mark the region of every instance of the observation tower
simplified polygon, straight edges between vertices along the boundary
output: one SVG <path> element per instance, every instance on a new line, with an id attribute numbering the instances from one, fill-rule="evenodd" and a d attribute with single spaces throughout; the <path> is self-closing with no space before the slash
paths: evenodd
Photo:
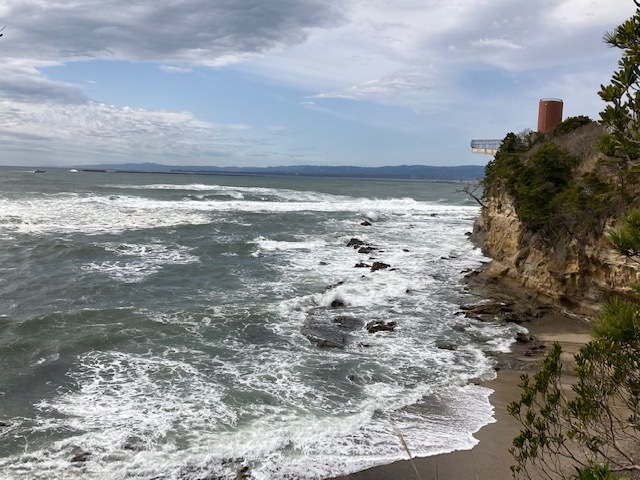
<path id="1" fill-rule="evenodd" d="M 554 129 L 556 125 L 562 121 L 563 109 L 563 100 L 555 98 L 544 98 L 539 101 L 538 123 L 536 131 L 546 134 Z M 479 139 L 471 141 L 471 153 L 484 154 L 495 156 L 503 140 L 495 139 Z"/>
<path id="2" fill-rule="evenodd" d="M 562 121 L 563 109 L 563 102 L 561 99 L 551 98 L 542 98 L 539 103 L 539 107 L 537 131 L 545 134 L 551 131 L 558 124 Z"/>

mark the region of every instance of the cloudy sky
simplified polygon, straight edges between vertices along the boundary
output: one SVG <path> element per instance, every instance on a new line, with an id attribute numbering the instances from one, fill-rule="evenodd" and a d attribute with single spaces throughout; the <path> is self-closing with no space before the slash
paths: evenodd
<path id="1" fill-rule="evenodd" d="M 602 35 L 635 12 L 631 0 L 0 0 L 0 26 L 6 24 L 0 43 L 0 165 L 59 165 L 105 163 L 152 162 L 180 165 L 257 166 L 305 164 L 377 166 L 407 164 L 443 165 L 484 164 L 490 157 L 470 154 L 469 141 L 473 138 L 502 138 L 507 132 L 536 127 L 538 99 L 557 96 L 565 101 L 565 116 L 584 114 L 596 119 L 603 105 L 597 94 L 599 84 L 608 82 L 621 53 L 602 44 Z"/>

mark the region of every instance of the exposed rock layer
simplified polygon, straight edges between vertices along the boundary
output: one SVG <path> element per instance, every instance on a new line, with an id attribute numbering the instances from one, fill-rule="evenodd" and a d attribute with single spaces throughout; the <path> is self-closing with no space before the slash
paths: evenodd
<path id="1" fill-rule="evenodd" d="M 536 234 L 528 230 L 517 216 L 513 199 L 507 192 L 503 181 L 494 185 L 482 211 L 475 223 L 471 239 L 482 248 L 484 253 L 493 259 L 482 273 L 488 280 L 501 282 L 531 291 L 536 296 L 541 296 L 554 303 L 590 314 L 611 294 L 625 294 L 630 291 L 629 286 L 639 281 L 639 263 L 621 256 L 612 249 L 605 233 L 594 240 L 586 240 L 568 236 L 549 246 Z M 613 224 L 614 218 L 608 223 Z"/>

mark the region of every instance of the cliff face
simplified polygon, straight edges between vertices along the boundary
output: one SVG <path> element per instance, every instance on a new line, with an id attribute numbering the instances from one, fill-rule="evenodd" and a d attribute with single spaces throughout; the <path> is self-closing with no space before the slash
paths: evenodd
<path id="1" fill-rule="evenodd" d="M 541 296 L 559 305 L 585 313 L 593 313 L 602 301 L 612 294 L 624 294 L 630 291 L 629 286 L 640 281 L 640 264 L 613 251 L 604 233 L 590 240 L 566 236 L 550 245 L 533 232 L 528 230 L 519 219 L 514 206 L 514 199 L 509 195 L 503 178 L 492 185 L 490 194 L 485 199 L 485 206 L 475 223 L 472 238 L 492 260 L 483 274 L 491 280 L 528 290 L 535 296 Z M 613 224 L 614 218 L 607 223 Z"/>

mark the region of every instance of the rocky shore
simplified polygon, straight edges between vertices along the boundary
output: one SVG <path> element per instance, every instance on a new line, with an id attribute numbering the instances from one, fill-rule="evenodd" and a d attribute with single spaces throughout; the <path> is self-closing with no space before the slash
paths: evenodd
<path id="1" fill-rule="evenodd" d="M 495 423 L 488 424 L 473 435 L 480 441 L 472 450 L 458 451 L 422 458 L 414 458 L 376 467 L 348 475 L 336 477 L 331 480 L 386 480 L 390 479 L 451 480 L 468 479 L 489 480 L 506 480 L 512 478 L 510 468 L 513 463 L 509 450 L 512 440 L 518 433 L 520 428 L 516 420 L 507 414 L 507 405 L 520 397 L 519 381 L 522 374 L 534 372 L 550 344 L 557 342 L 563 347 L 563 361 L 569 370 L 575 353 L 590 339 L 591 323 L 587 317 L 570 312 L 542 299 L 533 292 L 513 287 L 505 282 L 498 282 L 482 269 L 468 275 L 464 280 L 472 293 L 478 297 L 478 303 L 461 306 L 459 315 L 481 321 L 485 320 L 511 322 L 521 325 L 528 332 L 519 334 L 509 353 L 494 353 L 497 378 L 489 381 L 477 380 L 477 383 L 493 390 L 490 400 L 495 410 Z"/>
<path id="2" fill-rule="evenodd" d="M 486 426 L 475 434 L 480 443 L 470 450 L 401 462 L 337 478 L 341 480 L 414 479 L 510 479 L 512 459 L 509 450 L 512 440 L 519 430 L 519 424 L 506 413 L 507 404 L 520 397 L 519 379 L 522 372 L 533 372 L 552 343 L 561 343 L 564 371 L 571 372 L 575 353 L 591 338 L 591 321 L 603 303 L 612 295 L 626 297 L 640 278 L 640 263 L 614 250 L 608 237 L 609 231 L 617 226 L 630 207 L 638 207 L 638 179 L 631 179 L 625 184 L 610 158 L 600 151 L 598 143 L 604 131 L 603 126 L 587 120 L 573 123 L 539 141 L 526 144 L 526 137 L 511 136 L 511 144 L 486 167 L 483 198 L 475 198 L 483 206 L 469 238 L 492 261 L 465 278 L 468 288 L 479 298 L 476 304 L 461 306 L 459 315 L 481 321 L 489 320 L 517 323 L 527 330 L 519 333 L 510 353 L 494 355 L 497 380 L 479 383 L 495 391 L 490 399 L 495 409 L 495 423 Z M 573 380 L 569 372 L 565 377 L 567 388 Z M 534 177 L 548 180 L 546 184 L 532 181 Z M 568 167 L 562 170 L 563 161 Z"/>
<path id="3" fill-rule="evenodd" d="M 514 323 L 524 328 L 516 334 L 510 353 L 492 352 L 497 379 L 489 381 L 477 379 L 472 382 L 494 390 L 490 400 L 495 410 L 496 422 L 485 426 L 475 435 L 479 442 L 473 449 L 420 458 L 409 459 L 344 476 L 336 477 L 331 480 L 415 479 L 453 479 L 470 478 L 499 480 L 511 478 L 510 467 L 513 463 L 509 450 L 513 438 L 519 431 L 519 423 L 507 414 L 507 405 L 520 397 L 520 374 L 534 372 L 551 343 L 558 342 L 563 346 L 563 360 L 569 368 L 575 352 L 590 339 L 591 324 L 587 317 L 564 309 L 558 299 L 528 288 L 511 275 L 496 271 L 496 263 L 492 262 L 475 271 L 469 272 L 464 279 L 465 286 L 477 301 L 461 306 L 457 314 L 461 319 L 454 328 L 464 330 L 470 322 L 482 321 Z M 330 305 L 310 310 L 300 332 L 320 348 L 345 348 L 359 338 L 355 333 L 364 329 L 370 333 L 393 331 L 397 323 L 380 321 L 366 324 L 360 319 L 345 314 L 341 300 L 337 297 Z M 357 250 L 364 258 L 353 267 L 372 271 L 394 268 L 375 257 L 385 250 L 379 246 L 373 245 L 353 237 L 345 246 Z M 438 348 L 455 350 L 458 345 L 442 343 Z M 335 289 L 340 284 L 327 286 L 327 292 Z M 357 346 L 367 347 L 366 341 Z"/>

